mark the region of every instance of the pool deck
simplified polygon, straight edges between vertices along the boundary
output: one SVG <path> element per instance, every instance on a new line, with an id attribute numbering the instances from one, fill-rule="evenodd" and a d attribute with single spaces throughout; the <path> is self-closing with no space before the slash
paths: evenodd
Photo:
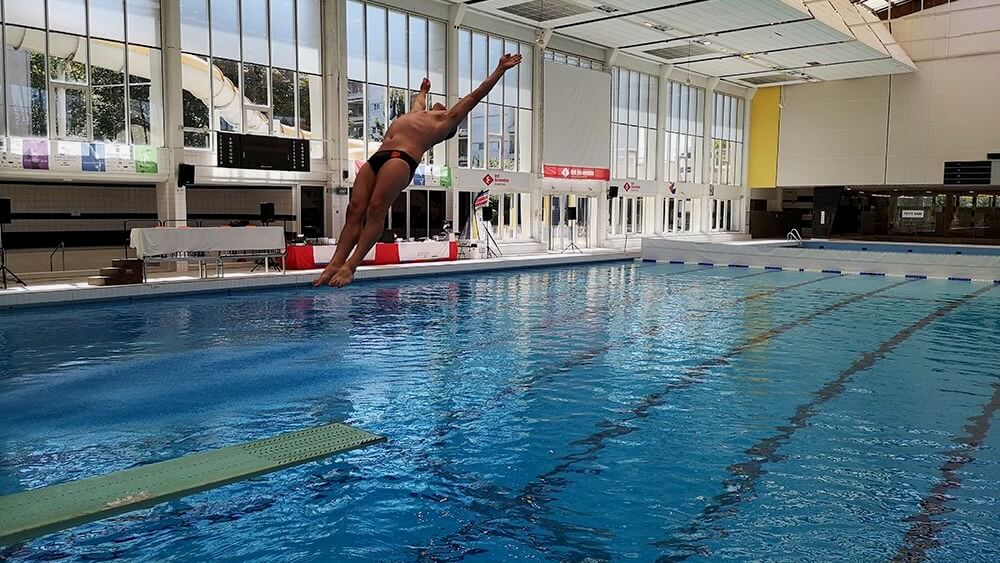
<path id="1" fill-rule="evenodd" d="M 942 279 L 994 283 L 1000 283 L 1000 256 L 938 254 L 803 248 L 793 246 L 797 241 L 766 239 L 729 242 L 690 242 L 667 239 L 645 238 L 640 255 L 644 261 L 651 261 L 739 267 L 746 267 L 868 275 Z M 904 243 L 899 246 L 943 246 Z M 846 242 L 863 245 L 865 241 L 838 241 L 829 242 Z M 824 239 L 811 239 L 812 242 L 824 242 Z M 959 248 L 964 245 L 943 245 Z"/>
<path id="2" fill-rule="evenodd" d="M 198 279 L 197 275 L 167 274 L 151 275 L 147 283 L 121 286 L 92 286 L 84 282 L 74 282 L 29 284 L 27 288 L 9 283 L 9 289 L 0 291 L 0 308 L 46 305 L 191 294 L 200 292 L 229 291 L 290 286 L 304 286 L 310 283 L 321 270 L 313 269 L 286 272 L 227 272 L 223 278 Z M 621 260 L 632 260 L 640 257 L 638 252 L 600 248 L 585 250 L 581 253 L 551 253 L 505 256 L 489 259 L 462 260 L 450 262 L 429 262 L 382 266 L 363 266 L 356 271 L 355 282 L 408 277 L 445 275 L 526 268 L 585 264 Z"/>

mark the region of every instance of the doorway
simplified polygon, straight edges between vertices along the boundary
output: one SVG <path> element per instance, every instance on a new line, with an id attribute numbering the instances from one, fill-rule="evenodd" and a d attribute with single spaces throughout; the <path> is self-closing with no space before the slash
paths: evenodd
<path id="1" fill-rule="evenodd" d="M 572 242 L 581 248 L 590 248 L 593 243 L 592 217 L 594 208 L 593 198 L 585 196 L 578 196 L 574 194 L 543 195 L 543 233 L 548 251 L 564 251 Z"/>

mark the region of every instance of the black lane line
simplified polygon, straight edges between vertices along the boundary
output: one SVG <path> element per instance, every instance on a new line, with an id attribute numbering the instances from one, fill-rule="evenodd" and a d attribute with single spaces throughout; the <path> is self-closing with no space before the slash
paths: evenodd
<path id="1" fill-rule="evenodd" d="M 723 492 L 715 496 L 709 504 L 688 524 L 674 533 L 688 536 L 702 532 L 702 536 L 686 540 L 670 538 L 653 543 L 654 547 L 678 549 L 684 553 L 657 558 L 658 563 L 683 561 L 693 556 L 708 556 L 707 549 L 698 543 L 726 535 L 724 530 L 704 530 L 715 521 L 737 514 L 738 504 L 749 499 L 756 491 L 757 482 L 765 474 L 764 465 L 782 461 L 785 457 L 776 452 L 783 446 L 788 443 L 796 432 L 806 427 L 808 420 L 819 413 L 818 407 L 840 395 L 855 375 L 870 368 L 917 332 L 992 288 L 988 286 L 948 303 L 901 330 L 873 350 L 862 354 L 848 367 L 812 394 L 813 398 L 797 407 L 787 423 L 777 427 L 778 432 L 760 440 L 744 451 L 749 460 L 730 465 L 727 469 L 731 476 L 722 482 Z"/>
<path id="2" fill-rule="evenodd" d="M 992 384 L 993 392 L 991 398 L 984 404 L 980 414 L 969 417 L 964 427 L 965 435 L 955 439 L 957 446 L 945 452 L 946 460 L 939 468 L 940 476 L 928 495 L 921 500 L 919 513 L 906 519 L 912 523 L 904 537 L 902 544 L 891 561 L 895 563 L 912 563 L 927 561 L 927 551 L 940 546 L 938 535 L 943 528 L 948 525 L 947 521 L 932 519 L 954 511 L 946 505 L 951 498 L 948 491 L 962 487 L 962 479 L 958 471 L 975 460 L 974 454 L 982 445 L 991 427 L 991 419 L 1000 408 L 1000 382 Z"/>
<path id="3" fill-rule="evenodd" d="M 554 500 L 555 496 L 570 483 L 569 479 L 560 475 L 577 472 L 575 465 L 596 459 L 597 453 L 607 447 L 605 441 L 635 432 L 639 427 L 629 423 L 648 417 L 652 409 L 665 403 L 670 392 L 685 389 L 701 382 L 710 368 L 727 364 L 731 358 L 791 329 L 807 324 L 818 317 L 908 283 L 915 280 L 904 280 L 860 294 L 856 294 L 804 316 L 749 338 L 726 352 L 689 369 L 676 379 L 669 382 L 661 390 L 643 397 L 628 411 L 629 415 L 618 421 L 604 419 L 597 423 L 598 431 L 571 444 L 588 446 L 585 450 L 563 456 L 563 462 L 522 487 L 519 495 L 510 498 L 500 507 L 495 509 L 496 515 L 472 522 L 419 550 L 417 559 L 442 560 L 461 560 L 467 553 L 462 552 L 446 557 L 432 551 L 445 550 L 462 551 L 462 543 L 475 538 L 488 527 L 490 533 L 509 537 L 524 542 L 521 527 L 507 523 L 514 520 L 540 524 L 539 510 Z M 770 295 L 782 290 L 843 276 L 837 275 L 807 281 L 749 296 L 743 300 Z M 497 520 L 502 520 L 503 524 L 487 526 Z M 600 473 L 601 469 L 594 469 L 590 474 Z M 570 542 L 562 546 L 573 547 L 574 543 Z M 554 545 L 552 541 L 546 541 L 547 545 Z"/>

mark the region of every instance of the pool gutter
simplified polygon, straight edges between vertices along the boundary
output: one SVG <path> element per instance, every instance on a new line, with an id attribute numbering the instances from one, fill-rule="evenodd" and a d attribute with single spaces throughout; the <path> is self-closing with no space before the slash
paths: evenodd
<path id="1" fill-rule="evenodd" d="M 641 258 L 645 261 L 702 264 L 853 274 L 920 277 L 966 281 L 1000 283 L 1000 256 L 984 256 L 861 251 L 799 248 L 794 241 L 763 241 L 739 244 L 692 242 L 648 238 L 643 240 Z"/>

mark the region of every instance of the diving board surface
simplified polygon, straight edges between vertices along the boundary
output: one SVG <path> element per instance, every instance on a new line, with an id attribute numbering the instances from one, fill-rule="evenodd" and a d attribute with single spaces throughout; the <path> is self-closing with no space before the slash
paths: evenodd
<path id="1" fill-rule="evenodd" d="M 170 460 L 136 467 L 104 475 L 40 488 L 0 498 L 0 545 L 6 545 L 118 514 L 149 507 L 167 501 L 329 456 L 383 442 L 385 438 L 344 424 L 334 423 L 234 446 L 201 452 Z"/>

